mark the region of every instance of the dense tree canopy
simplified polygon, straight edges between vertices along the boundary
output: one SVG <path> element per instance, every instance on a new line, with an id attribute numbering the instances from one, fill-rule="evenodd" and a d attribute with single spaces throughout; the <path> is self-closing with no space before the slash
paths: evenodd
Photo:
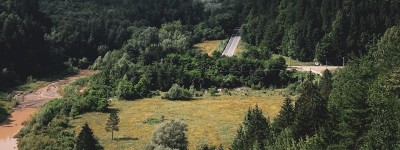
<path id="1" fill-rule="evenodd" d="M 341 65 L 343 58 L 347 60 L 365 54 L 368 50 L 367 45 L 384 33 L 386 29 L 399 24 L 400 12 L 398 8 L 400 7 L 400 2 L 395 0 L 382 1 L 378 0 L 365 1 L 361 0 L 345 0 L 341 1 L 327 0 L 250 0 L 244 1 L 236 2 L 241 8 L 236 10 L 243 13 L 245 18 L 243 22 L 242 30 L 243 39 L 250 44 L 265 48 L 272 52 L 286 55 L 296 59 L 311 61 L 315 59 L 323 63 Z"/>

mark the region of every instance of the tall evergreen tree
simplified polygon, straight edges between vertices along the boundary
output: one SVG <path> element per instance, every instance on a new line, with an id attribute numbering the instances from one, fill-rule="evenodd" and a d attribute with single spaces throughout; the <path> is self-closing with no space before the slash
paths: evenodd
<path id="1" fill-rule="evenodd" d="M 326 69 L 323 73 L 323 75 L 320 81 L 320 91 L 322 98 L 324 98 L 326 100 L 330 99 L 329 98 L 330 93 L 332 89 L 332 73 L 328 70 Z"/>
<path id="2" fill-rule="evenodd" d="M 292 104 L 292 100 L 289 98 L 285 98 L 283 105 L 278 115 L 275 119 L 273 125 L 273 126 L 277 133 L 279 133 L 284 129 L 289 127 L 293 124 L 295 115 L 294 111 L 294 107 Z"/>
<path id="3" fill-rule="evenodd" d="M 75 150 L 99 150 L 104 148 L 99 144 L 99 143 L 95 137 L 92 131 L 87 123 L 85 123 L 80 132 L 77 138 L 76 139 Z"/>
<path id="4" fill-rule="evenodd" d="M 392 72 L 387 75 L 378 79 L 371 87 L 369 91 L 370 95 L 368 102 L 371 107 L 371 121 L 370 128 L 366 134 L 365 143 L 361 146 L 365 149 L 396 149 L 396 143 L 400 141 L 400 120 L 398 116 L 400 116 L 400 100 L 399 96 L 400 90 L 399 86 L 400 84 L 400 68 L 396 71 Z"/>
<path id="5" fill-rule="evenodd" d="M 119 131 L 118 125 L 120 121 L 118 114 L 115 112 L 111 112 L 109 117 L 106 123 L 106 125 L 105 129 L 107 132 L 111 132 L 112 134 L 112 140 L 114 136 L 113 137 L 113 132 L 115 131 Z"/>
<path id="6" fill-rule="evenodd" d="M 255 149 L 253 148 L 265 149 L 267 146 L 267 144 L 271 143 L 272 139 L 272 133 L 270 125 L 269 120 L 263 115 L 262 110 L 261 111 L 257 105 L 255 109 L 249 109 L 244 121 L 243 126 L 244 127 L 239 128 L 237 136 L 234 142 L 231 146 L 232 149 Z"/>
<path id="7" fill-rule="evenodd" d="M 327 118 L 327 102 L 321 96 L 317 87 L 313 82 L 313 76 L 310 71 L 308 79 L 304 84 L 304 88 L 300 96 L 295 104 L 295 116 L 294 131 L 297 138 L 303 138 L 308 135 L 309 136 L 313 136 L 316 132 L 324 123 Z"/>

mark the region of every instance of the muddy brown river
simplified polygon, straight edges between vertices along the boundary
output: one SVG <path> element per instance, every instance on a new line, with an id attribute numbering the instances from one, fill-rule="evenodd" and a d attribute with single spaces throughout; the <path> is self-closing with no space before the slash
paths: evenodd
<path id="1" fill-rule="evenodd" d="M 14 137 L 23 126 L 22 123 L 25 121 L 29 120 L 32 115 L 44 104 L 55 98 L 59 98 L 62 96 L 58 93 L 63 85 L 70 83 L 80 78 L 88 76 L 93 74 L 96 72 L 89 70 L 80 70 L 79 74 L 60 80 L 50 83 L 46 86 L 35 91 L 29 92 L 24 92 L 20 93 L 15 96 L 19 104 L 13 111 L 7 120 L 0 124 L 0 150 L 12 150 L 17 149 L 17 139 Z"/>

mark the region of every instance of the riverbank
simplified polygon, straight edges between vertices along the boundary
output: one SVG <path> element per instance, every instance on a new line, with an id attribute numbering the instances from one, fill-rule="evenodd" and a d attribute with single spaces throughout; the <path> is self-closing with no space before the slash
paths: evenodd
<path id="1" fill-rule="evenodd" d="M 18 104 L 13 110 L 10 116 L 4 122 L 0 124 L 0 147 L 5 150 L 13 149 L 17 149 L 17 141 L 14 137 L 23 126 L 23 122 L 27 121 L 37 110 L 39 108 L 44 104 L 56 98 L 62 98 L 60 92 L 63 86 L 67 84 L 75 81 L 80 78 L 86 77 L 95 73 L 95 71 L 87 70 L 81 70 L 78 74 L 59 80 L 54 81 L 49 83 L 43 87 L 33 91 L 20 92 L 14 97 Z"/>

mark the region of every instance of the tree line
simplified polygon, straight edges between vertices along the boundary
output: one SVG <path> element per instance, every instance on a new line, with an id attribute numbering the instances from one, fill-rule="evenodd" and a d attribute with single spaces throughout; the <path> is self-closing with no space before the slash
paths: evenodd
<path id="1" fill-rule="evenodd" d="M 344 70 L 340 71 L 332 78 L 332 74 L 328 71 L 325 71 L 323 76 L 319 83 L 313 80 L 311 73 L 304 83 L 298 99 L 294 102 L 287 97 L 278 115 L 272 122 L 263 115 L 262 111 L 257 107 L 248 111 L 243 123 L 238 130 L 236 137 L 231 145 L 231 149 L 316 149 L 400 149 L 400 120 L 398 119 L 400 103 L 399 98 L 399 68 L 394 66 L 400 64 L 398 59 L 399 53 L 400 27 L 396 26 L 387 30 L 385 34 L 372 46 L 368 55 L 362 57 L 349 64 Z"/>
<path id="2" fill-rule="evenodd" d="M 0 55 L 0 66 L 1 72 L 0 77 L 0 89 L 4 90 L 8 90 L 15 85 L 23 83 L 28 76 L 41 77 L 55 72 L 68 71 L 73 71 L 79 68 L 86 68 L 88 62 L 92 62 L 99 56 L 103 56 L 106 52 L 121 48 L 127 40 L 131 38 L 132 32 L 132 28 L 149 26 L 159 28 L 165 23 L 180 20 L 184 27 L 193 32 L 190 36 L 192 36 L 191 43 L 209 39 L 217 39 L 224 38 L 230 30 L 230 26 L 224 26 L 227 19 L 231 19 L 231 16 L 221 17 L 215 16 L 215 11 L 222 12 L 222 8 L 214 8 L 212 12 L 201 1 L 161 0 L 146 1 L 142 0 L 120 0 L 116 1 L 100 0 L 78 1 L 80 0 L 35 0 L 31 1 L 1 0 L 0 9 L 1 14 L 0 19 Z"/>

